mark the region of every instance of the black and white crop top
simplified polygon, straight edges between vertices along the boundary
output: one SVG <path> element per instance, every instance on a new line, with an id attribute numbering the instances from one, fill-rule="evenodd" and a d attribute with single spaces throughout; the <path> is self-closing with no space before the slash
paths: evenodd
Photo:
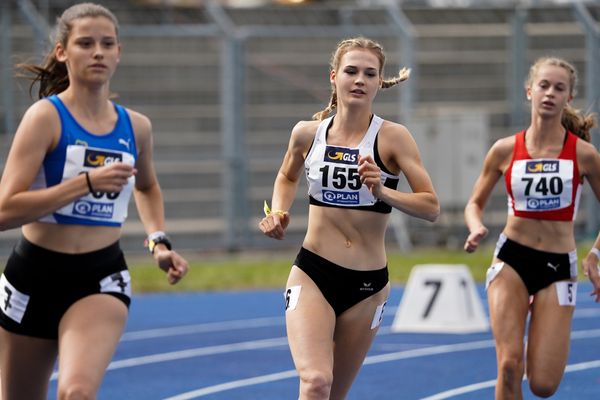
<path id="1" fill-rule="evenodd" d="M 390 188 L 396 189 L 399 181 L 399 176 L 394 175 L 387 170 L 380 159 L 377 149 L 377 135 L 384 120 L 374 114 L 370 125 L 361 142 L 355 148 L 327 145 L 327 133 L 333 121 L 333 116 L 323 120 L 318 127 L 314 140 L 305 161 L 305 170 L 309 187 L 308 192 L 311 205 L 363 210 L 385 213 L 391 213 L 391 206 L 373 196 L 369 189 L 361 183 L 358 171 L 358 163 L 359 155 L 364 156 L 371 155 L 381 170 L 381 177 L 383 185 Z"/>

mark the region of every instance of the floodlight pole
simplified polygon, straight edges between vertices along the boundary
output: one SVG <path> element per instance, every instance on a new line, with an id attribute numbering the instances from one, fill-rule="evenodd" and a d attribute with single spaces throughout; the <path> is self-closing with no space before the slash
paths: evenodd
<path id="1" fill-rule="evenodd" d="M 35 5 L 29 0 L 2 0 L 0 6 L 0 58 L 0 80 L 2 83 L 2 99 L 4 111 L 4 124 L 3 129 L 5 133 L 12 133 L 15 128 L 14 116 L 15 106 L 14 102 L 12 64 L 12 47 L 11 22 L 12 12 L 11 8 L 13 4 L 17 6 L 18 10 L 34 31 L 34 43 L 37 54 L 41 57 L 50 29 L 45 17 L 37 10 Z M 45 15 L 47 13 L 47 0 L 41 5 Z"/>
<path id="2" fill-rule="evenodd" d="M 37 10 L 35 5 L 29 0 L 18 0 L 17 4 L 20 11 L 23 16 L 27 21 L 33 30 L 35 38 L 35 47 L 40 58 L 50 31 L 50 27 L 43 15 Z"/>
<path id="3" fill-rule="evenodd" d="M 511 58 L 508 81 L 508 90 L 511 110 L 510 117 L 511 127 L 520 129 L 525 124 L 524 91 L 524 84 L 526 77 L 526 71 L 528 39 L 525 27 L 528 17 L 528 10 L 523 7 L 517 7 L 511 21 L 512 33 L 509 39 L 509 46 Z"/>
<path id="4" fill-rule="evenodd" d="M 400 39 L 399 43 L 401 47 L 399 65 L 404 66 L 411 69 L 411 76 L 409 80 L 403 83 L 403 87 L 400 91 L 400 120 L 404 124 L 410 125 L 410 121 L 415 107 L 416 100 L 416 91 L 418 80 L 418 65 L 416 57 L 415 44 L 417 35 L 416 30 L 408 17 L 407 17 L 396 2 L 386 2 L 385 7 L 392 21 L 400 34 Z"/>
<path id="5" fill-rule="evenodd" d="M 244 70 L 246 64 L 245 55 L 245 37 L 238 33 L 234 23 L 225 12 L 219 3 L 213 0 L 208 2 L 207 7 L 208 12 L 224 34 L 221 58 L 221 97 L 222 101 L 221 114 L 221 124 L 223 155 L 225 164 L 222 173 L 223 184 L 222 201 L 224 207 L 225 225 L 223 234 L 224 246 L 228 251 L 237 251 L 244 245 L 244 241 L 249 237 L 247 204 L 248 194 L 247 186 L 248 166 L 244 152 L 245 147 L 245 127 L 244 96 L 239 94 L 245 93 L 244 86 L 245 77 Z"/>

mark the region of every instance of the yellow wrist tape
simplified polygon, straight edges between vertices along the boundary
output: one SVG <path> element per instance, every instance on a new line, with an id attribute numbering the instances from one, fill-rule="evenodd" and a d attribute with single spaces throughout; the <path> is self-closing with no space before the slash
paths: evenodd
<path id="1" fill-rule="evenodd" d="M 282 217 L 288 213 L 287 211 L 279 210 L 271 210 L 266 200 L 264 201 L 263 210 L 266 217 L 267 215 L 267 217 L 272 214 L 274 214 L 278 215 Z"/>

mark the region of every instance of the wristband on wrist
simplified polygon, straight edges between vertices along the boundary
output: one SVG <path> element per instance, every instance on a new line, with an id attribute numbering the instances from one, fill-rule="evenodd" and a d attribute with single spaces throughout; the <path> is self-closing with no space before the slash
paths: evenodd
<path id="1" fill-rule="evenodd" d="M 596 248 L 597 247 L 593 247 L 590 249 L 590 253 L 591 253 L 595 254 L 598 259 L 600 260 L 600 249 Z"/>
<path id="2" fill-rule="evenodd" d="M 288 213 L 287 211 L 279 210 L 271 210 L 266 200 L 265 199 L 263 206 L 263 210 L 266 217 L 267 217 L 272 214 L 276 214 L 282 217 Z"/>
<path id="3" fill-rule="evenodd" d="M 145 247 L 147 247 L 150 253 L 154 255 L 154 250 L 157 244 L 164 244 L 168 250 L 172 250 L 172 245 L 167 235 L 162 231 L 157 231 L 148 235 L 144 243 Z"/>
<path id="4" fill-rule="evenodd" d="M 88 188 L 90 193 L 94 193 L 95 192 L 93 188 L 89 174 L 89 171 L 85 171 L 84 173 L 87 185 Z"/>

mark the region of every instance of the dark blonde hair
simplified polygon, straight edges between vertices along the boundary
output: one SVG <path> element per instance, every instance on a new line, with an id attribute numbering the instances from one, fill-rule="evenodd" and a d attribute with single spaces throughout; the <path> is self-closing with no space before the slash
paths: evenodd
<path id="1" fill-rule="evenodd" d="M 30 95 L 33 91 L 34 85 L 39 82 L 38 98 L 42 98 L 57 94 L 62 92 L 68 88 L 69 84 L 68 72 L 65 64 L 57 60 L 55 52 L 56 44 L 60 43 L 65 49 L 72 29 L 74 21 L 82 18 L 91 17 L 104 17 L 112 22 L 118 35 L 119 24 L 117 19 L 113 13 L 103 6 L 92 3 L 81 3 L 72 6 L 65 10 L 57 20 L 56 25 L 50 39 L 50 43 L 55 44 L 45 57 L 44 62 L 40 65 L 23 63 L 16 66 L 25 73 L 21 76 L 33 81 L 30 86 Z"/>
<path id="2" fill-rule="evenodd" d="M 336 49 L 333 53 L 330 62 L 330 71 L 337 71 L 340 65 L 341 60 L 344 55 L 350 51 L 356 49 L 363 49 L 371 51 L 378 59 L 380 65 L 378 74 L 382 77 L 385 64 L 385 56 L 382 45 L 370 39 L 363 37 L 357 37 L 355 38 L 345 39 L 338 43 Z M 335 86 L 332 83 L 330 100 L 327 107 L 313 115 L 313 119 L 318 120 L 322 120 L 337 107 L 337 95 Z M 410 69 L 402 68 L 397 76 L 382 81 L 381 88 L 386 89 L 408 79 L 410 74 Z"/>
<path id="3" fill-rule="evenodd" d="M 595 113 L 585 113 L 578 109 L 573 108 L 571 105 L 567 105 L 563 112 L 561 122 L 566 129 L 584 140 L 589 142 L 591 138 L 590 130 L 597 125 L 597 117 Z M 578 79 L 577 71 L 573 65 L 562 58 L 554 57 L 542 57 L 537 60 L 530 68 L 528 77 L 525 84 L 525 89 L 530 88 L 540 68 L 545 65 L 557 66 L 566 70 L 569 76 L 569 93 L 573 98 L 576 94 L 576 87 Z"/>

